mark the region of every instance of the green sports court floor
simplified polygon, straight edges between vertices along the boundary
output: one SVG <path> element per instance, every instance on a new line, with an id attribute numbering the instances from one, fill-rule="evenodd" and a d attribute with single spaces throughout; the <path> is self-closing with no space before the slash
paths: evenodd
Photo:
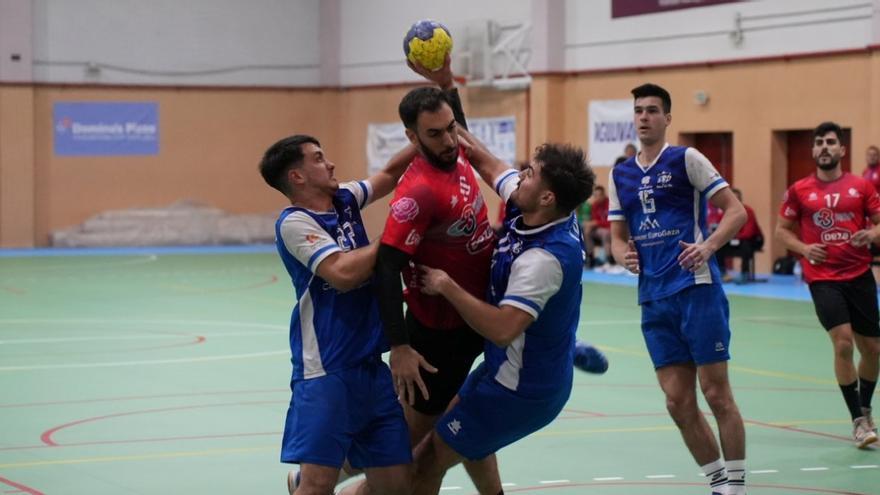
<path id="1" fill-rule="evenodd" d="M 278 462 L 279 441 L 289 397 L 289 357 L 286 326 L 295 294 L 277 256 L 266 249 L 243 253 L 140 251 L 80 256 L 0 256 L 0 494 L 284 494 L 286 467 Z M 617 285 L 586 282 L 579 336 L 602 347 L 612 363 L 605 376 L 577 375 L 571 399 L 561 416 L 545 429 L 500 452 L 499 461 L 507 493 L 642 495 L 709 493 L 667 413 L 638 329 L 639 313 L 632 284 Z M 880 450 L 859 451 L 850 442 L 850 423 L 832 375 L 830 346 L 808 302 L 732 295 L 732 382 L 747 425 L 749 494 L 880 494 Z M 447 475 L 442 494 L 470 494 L 475 490 L 459 467 Z"/>

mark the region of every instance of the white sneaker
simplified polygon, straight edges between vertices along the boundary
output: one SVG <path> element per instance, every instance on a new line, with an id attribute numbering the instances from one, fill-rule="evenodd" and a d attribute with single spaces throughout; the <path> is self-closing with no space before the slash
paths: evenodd
<path id="1" fill-rule="evenodd" d="M 607 273 L 616 275 L 620 275 L 625 273 L 628 271 L 623 266 L 619 265 L 612 265 L 607 269 Z"/>
<path id="2" fill-rule="evenodd" d="M 853 438 L 858 448 L 863 449 L 869 445 L 876 442 L 878 438 L 877 434 L 869 427 L 868 418 L 864 416 L 857 418 L 853 421 Z"/>
<path id="3" fill-rule="evenodd" d="M 872 415 L 872 408 L 868 407 L 861 407 L 861 411 L 863 416 L 867 419 L 868 427 L 877 434 L 877 430 L 878 432 L 876 425 L 873 420 Z"/>

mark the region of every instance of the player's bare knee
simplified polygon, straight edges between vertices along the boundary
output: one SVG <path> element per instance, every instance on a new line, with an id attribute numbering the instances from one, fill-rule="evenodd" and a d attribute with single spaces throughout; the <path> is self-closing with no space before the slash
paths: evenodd
<path id="1" fill-rule="evenodd" d="M 880 338 L 862 338 L 857 343 L 858 349 L 863 360 L 876 361 L 880 358 Z"/>
<path id="2" fill-rule="evenodd" d="M 851 360 L 853 356 L 854 346 L 852 340 L 840 338 L 833 341 L 834 349 L 835 356 L 840 359 Z"/>
<path id="3" fill-rule="evenodd" d="M 677 424 L 689 422 L 699 413 L 695 396 L 688 394 L 680 395 L 667 395 L 666 400 L 666 406 L 668 411 Z"/>
<path id="4" fill-rule="evenodd" d="M 415 477 L 421 479 L 433 478 L 444 474 L 445 470 L 440 467 L 438 462 L 436 450 L 434 445 L 433 438 L 429 437 L 419 444 L 415 454 L 414 469 Z"/>
<path id="5" fill-rule="evenodd" d="M 717 386 L 715 387 L 709 387 L 704 390 L 704 396 L 709 407 L 716 416 L 721 416 L 726 415 L 732 411 L 736 410 L 736 406 L 729 387 L 725 386 Z"/>

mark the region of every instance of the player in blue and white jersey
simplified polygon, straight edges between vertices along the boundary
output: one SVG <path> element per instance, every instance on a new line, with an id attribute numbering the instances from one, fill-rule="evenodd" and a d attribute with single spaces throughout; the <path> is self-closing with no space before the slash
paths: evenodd
<path id="1" fill-rule="evenodd" d="M 474 460 L 492 456 L 500 449 L 542 428 L 557 416 L 571 393 L 575 337 L 580 313 L 582 268 L 585 254 L 580 228 L 573 210 L 591 195 L 596 176 L 587 164 L 582 150 L 570 146 L 549 144 L 540 147 L 531 163 L 518 174 L 493 156 L 472 136 L 461 130 L 464 139 L 472 144 L 471 159 L 485 181 L 493 185 L 507 205 L 507 213 L 498 244 L 492 256 L 489 301 L 483 301 L 468 293 L 443 271 L 423 266 L 423 290 L 445 296 L 471 327 L 485 338 L 485 360 L 469 376 L 432 432 L 416 449 L 415 494 L 437 494 L 446 471 L 465 459 Z"/>
<path id="2" fill-rule="evenodd" d="M 360 213 L 362 208 L 391 191 L 416 151 L 410 146 L 393 157 L 385 169 L 368 179 L 340 184 L 334 176 L 335 166 L 325 155 L 317 139 L 298 134 L 281 140 L 266 151 L 259 167 L 265 181 L 288 198 L 292 205 L 282 211 L 276 223 L 276 246 L 292 281 L 298 298 L 291 317 L 289 336 L 293 368 L 291 383 L 292 393 L 282 443 L 281 462 L 300 464 L 299 479 L 294 482 L 295 471 L 288 476 L 288 488 L 294 493 L 332 494 L 340 471 L 346 458 L 352 467 L 365 469 L 367 484 L 377 493 L 405 494 L 409 492 L 408 465 L 412 459 L 408 430 L 401 407 L 396 398 L 389 368 L 381 361 L 381 353 L 388 350 L 370 280 L 376 260 L 378 243 L 370 245 Z"/>
<path id="3" fill-rule="evenodd" d="M 612 225 L 612 251 L 617 261 L 639 276 L 638 301 L 642 308 L 642 331 L 661 388 L 666 396 L 667 407 L 692 455 L 708 478 L 713 492 L 736 495 L 745 494 L 745 434 L 742 419 L 730 388 L 727 365 L 730 339 L 728 302 L 721 286 L 720 273 L 713 254 L 736 234 L 747 218 L 745 210 L 707 158 L 694 148 L 668 145 L 664 137 L 671 120 L 671 98 L 666 90 L 651 83 L 634 88 L 634 121 L 641 146 L 639 153 L 613 168 L 609 178 L 609 219 Z M 704 396 L 715 417 L 726 463 L 721 458 L 718 443 L 706 420 L 698 408 L 696 393 L 697 377 Z M 708 235 L 706 220 L 706 200 L 723 210 L 723 219 L 714 233 Z"/>

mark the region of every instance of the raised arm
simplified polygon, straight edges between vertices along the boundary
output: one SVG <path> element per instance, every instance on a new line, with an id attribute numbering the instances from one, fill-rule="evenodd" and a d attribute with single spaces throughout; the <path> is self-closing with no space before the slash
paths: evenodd
<path id="1" fill-rule="evenodd" d="M 451 68 L 451 57 L 447 55 L 443 65 L 440 69 L 433 71 L 427 69 L 418 64 L 407 61 L 407 65 L 415 72 L 440 87 L 446 93 L 456 121 L 461 127 L 468 128 L 465 116 L 458 91 L 455 85 L 455 80 Z"/>
<path id="2" fill-rule="evenodd" d="M 417 152 L 416 148 L 413 144 L 408 144 L 391 158 L 384 169 L 377 173 L 371 176 L 367 180 L 371 186 L 373 193 L 372 198 L 377 199 L 385 196 L 392 191 L 405 171 Z"/>
<path id="3" fill-rule="evenodd" d="M 513 168 L 503 161 L 493 155 L 483 143 L 467 130 L 460 127 L 457 130 L 459 134 L 460 142 L 467 148 L 470 161 L 485 182 L 490 185 L 495 184 L 496 179 L 506 172 Z"/>

